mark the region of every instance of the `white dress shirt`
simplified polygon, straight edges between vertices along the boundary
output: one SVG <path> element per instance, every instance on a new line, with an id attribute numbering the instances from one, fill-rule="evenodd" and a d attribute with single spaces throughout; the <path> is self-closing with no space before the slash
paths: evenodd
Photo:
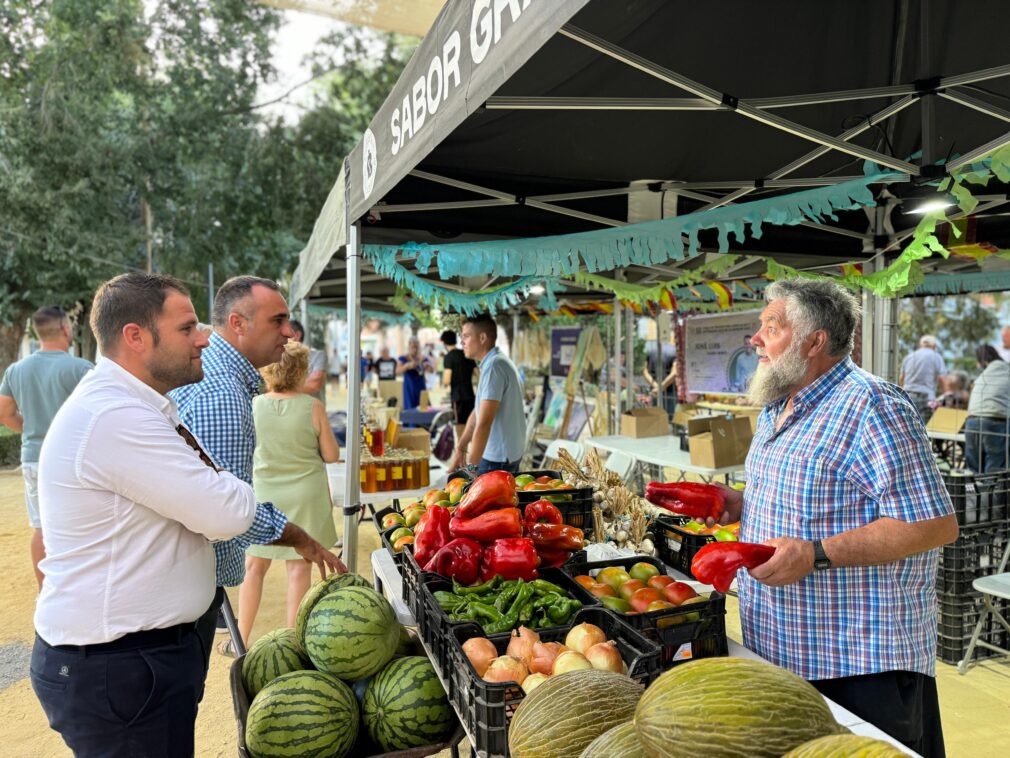
<path id="1" fill-rule="evenodd" d="M 111 360 L 104 357 L 77 387 L 55 417 L 41 450 L 39 478 L 41 520 L 47 555 L 39 566 L 45 577 L 34 619 L 37 632 L 49 645 L 106 643 L 134 631 L 168 627 L 197 619 L 209 608 L 214 592 L 215 557 L 208 540 L 228 539 L 247 531 L 257 510 L 252 488 L 228 472 L 211 469 L 175 430 L 179 423 L 174 402 L 148 386 Z"/>

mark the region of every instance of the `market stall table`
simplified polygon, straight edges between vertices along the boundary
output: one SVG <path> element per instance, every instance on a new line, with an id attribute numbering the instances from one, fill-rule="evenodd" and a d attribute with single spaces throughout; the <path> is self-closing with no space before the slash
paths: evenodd
<path id="1" fill-rule="evenodd" d="M 744 468 L 743 464 L 717 468 L 698 466 L 691 463 L 689 452 L 680 450 L 680 438 L 670 435 L 654 437 L 635 438 L 619 435 L 611 435 L 585 438 L 585 443 L 601 450 L 624 453 L 633 457 L 637 463 L 644 463 L 677 469 L 682 473 L 677 481 L 682 481 L 688 473 L 696 474 L 708 483 L 718 477 L 724 477 L 728 483 L 731 476 L 743 472 Z"/>
<path id="2" fill-rule="evenodd" d="M 431 457 L 429 468 L 430 481 L 428 486 L 419 489 L 383 491 L 372 493 L 360 493 L 358 502 L 374 515 L 374 506 L 381 503 L 392 502 L 394 508 L 400 510 L 400 500 L 413 500 L 420 499 L 424 494 L 433 489 L 441 489 L 447 482 L 447 472 L 442 463 Z M 327 474 L 329 482 L 332 503 L 333 507 L 342 507 L 343 503 L 345 468 L 344 462 L 327 464 Z M 361 518 L 365 517 L 364 508 Z"/>
<path id="3" fill-rule="evenodd" d="M 416 626 L 416 621 L 402 601 L 402 579 L 392 558 L 386 550 L 381 549 L 372 552 L 371 559 L 375 587 L 379 592 L 383 592 L 393 605 L 399 622 L 406 626 Z M 873 725 L 863 720 L 846 709 L 825 698 L 835 720 L 856 734 L 883 740 L 900 748 L 914 758 L 918 756 Z M 763 660 L 760 656 L 734 640 L 728 639 L 729 656 L 757 660 Z M 667 573 L 681 581 L 687 581 L 697 588 L 701 584 L 668 567 Z M 436 665 L 435 669 L 445 690 L 449 692 L 449 686 Z M 422 641 L 428 658 L 435 660 L 434 652 Z M 465 714 L 457 713 L 461 724 L 466 724 Z M 474 735 L 468 735 L 472 744 Z"/>

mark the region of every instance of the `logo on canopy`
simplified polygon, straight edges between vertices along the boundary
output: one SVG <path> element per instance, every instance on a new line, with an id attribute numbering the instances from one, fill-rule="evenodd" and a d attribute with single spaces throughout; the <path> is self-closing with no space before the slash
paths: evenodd
<path id="1" fill-rule="evenodd" d="M 362 172 L 363 182 L 362 182 L 364 198 L 367 200 L 372 193 L 377 172 L 377 150 L 375 137 L 373 133 L 370 129 L 366 129 L 363 138 L 363 159 Z"/>

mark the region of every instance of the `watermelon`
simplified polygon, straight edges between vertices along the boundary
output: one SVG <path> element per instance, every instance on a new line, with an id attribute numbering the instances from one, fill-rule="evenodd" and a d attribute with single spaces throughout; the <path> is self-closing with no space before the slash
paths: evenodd
<path id="1" fill-rule="evenodd" d="M 242 676 L 245 688 L 250 698 L 254 697 L 261 689 L 278 676 L 295 671 L 311 669 L 312 665 L 297 637 L 295 629 L 286 628 L 270 632 L 258 639 L 247 652 L 243 661 Z"/>
<path id="2" fill-rule="evenodd" d="M 368 677 L 380 671 L 393 656 L 399 642 L 400 628 L 391 605 L 383 596 L 369 588 L 354 586 L 333 590 L 318 601 L 309 615 L 305 632 L 305 647 L 310 659 L 317 669 L 349 681 Z"/>
<path id="3" fill-rule="evenodd" d="M 455 720 L 444 690 L 430 661 L 425 656 L 412 656 L 394 660 L 373 678 L 367 689 L 362 709 L 364 723 L 373 742 L 384 751 L 389 752 L 428 745 L 444 741 L 453 731 Z"/>
<path id="4" fill-rule="evenodd" d="M 319 599 L 335 589 L 347 586 L 359 586 L 368 587 L 372 586 L 364 578 L 359 575 L 347 572 L 343 574 L 333 574 L 325 579 L 313 584 L 303 597 L 300 603 L 296 616 L 295 628 L 298 639 L 304 649 L 305 643 L 305 627 L 309 614 Z"/>
<path id="5" fill-rule="evenodd" d="M 319 756 L 342 758 L 350 753 L 357 739 L 360 719 L 358 705 L 350 688 L 337 678 L 315 671 L 300 671 L 280 676 L 262 689 L 253 701 L 249 709 L 245 735 L 247 747 L 253 758 L 304 758 Z"/>

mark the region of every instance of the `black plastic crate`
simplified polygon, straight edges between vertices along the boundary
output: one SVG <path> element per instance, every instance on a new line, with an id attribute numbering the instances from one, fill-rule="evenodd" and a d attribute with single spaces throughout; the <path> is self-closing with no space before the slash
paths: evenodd
<path id="1" fill-rule="evenodd" d="M 486 636 L 477 624 L 466 622 L 452 627 L 448 640 L 448 676 L 452 677 L 451 696 L 458 712 L 466 723 L 467 732 L 473 737 L 473 748 L 478 756 L 508 756 L 508 727 L 514 712 L 526 694 L 517 683 L 488 683 L 478 676 L 462 649 L 462 644 L 469 638 Z M 591 623 L 601 628 L 609 640 L 615 641 L 628 668 L 628 676 L 647 687 L 660 673 L 658 648 L 615 615 L 599 606 L 580 609 L 569 626 L 538 630 L 542 641 L 562 642 L 573 625 L 584 622 Z M 489 637 L 500 654 L 505 654 L 510 635 L 494 635 Z"/>
<path id="2" fill-rule="evenodd" d="M 996 573 L 1010 536 L 1010 524 L 1004 523 L 985 526 L 963 527 L 958 538 L 954 543 L 940 547 L 937 577 L 937 591 L 953 595 L 964 595 L 973 591 L 972 585 L 973 579 Z"/>
<path id="3" fill-rule="evenodd" d="M 413 545 L 405 548 L 402 552 L 399 567 L 401 576 L 402 598 L 408 609 L 415 619 L 419 619 L 423 613 L 420 587 L 423 571 L 418 565 L 413 555 Z"/>
<path id="4" fill-rule="evenodd" d="M 418 626 L 418 632 L 443 672 L 448 665 L 448 646 L 447 641 L 454 627 L 472 622 L 451 620 L 448 615 L 439 605 L 434 598 L 434 591 L 452 591 L 452 581 L 439 575 L 421 571 L 420 577 L 420 597 L 421 613 L 415 616 Z M 584 606 L 598 605 L 599 601 L 595 597 L 588 600 L 578 593 L 580 589 L 567 573 L 559 569 L 548 568 L 539 570 L 539 577 L 555 584 L 568 592 L 570 596 L 581 601 Z M 549 627 L 535 630 L 539 633 L 563 627 Z"/>
<path id="5" fill-rule="evenodd" d="M 959 634 L 946 634 L 940 631 L 937 637 L 937 656 L 943 663 L 956 664 L 963 660 L 967 651 L 978 617 L 977 613 L 970 627 L 965 623 L 960 627 L 967 632 Z M 979 639 L 992 645 L 1006 649 L 1010 649 L 1010 636 L 994 616 L 990 615 L 984 624 Z M 973 654 L 973 660 L 999 657 L 1004 654 L 977 645 Z M 942 628 L 944 623 L 941 617 L 939 624 Z M 1006 612 L 1005 607 L 1002 613 L 1006 619 Z"/>
<path id="6" fill-rule="evenodd" d="M 564 523 L 582 529 L 587 540 L 593 539 L 593 525 L 592 512 L 594 503 L 592 487 L 563 490 L 558 490 L 547 492 L 542 491 L 525 493 L 520 492 L 520 509 L 524 511 L 526 505 L 544 498 L 543 495 L 550 495 L 549 499 L 561 512 Z M 534 498 L 523 498 L 523 494 L 538 496 Z M 568 499 L 561 499 L 556 496 L 568 496 Z"/>
<path id="7" fill-rule="evenodd" d="M 1008 504 L 1010 500 L 1010 471 L 993 472 L 985 474 L 978 474 L 965 471 L 950 471 L 941 475 L 951 499 L 959 526 L 972 526 L 1004 522 L 1008 520 Z"/>
<path id="8" fill-rule="evenodd" d="M 706 603 L 693 603 L 683 606 L 643 613 L 627 614 L 611 611 L 661 648 L 660 664 L 663 670 L 688 660 L 729 655 L 725 623 L 725 595 L 713 590 Z M 653 566 L 666 575 L 665 567 L 659 560 L 643 555 L 624 558 L 592 562 L 569 562 L 562 567 L 565 573 L 594 576 L 604 568 L 618 565 L 628 571 L 635 563 L 644 562 Z M 576 582 L 576 598 L 584 602 L 595 596 Z"/>
<path id="9" fill-rule="evenodd" d="M 248 711 L 252 701 L 245 688 L 242 676 L 242 668 L 245 657 L 244 653 L 230 665 L 229 678 L 234 712 L 237 728 L 237 750 L 239 758 L 251 758 L 245 742 L 245 731 L 248 715 Z M 449 739 L 441 743 L 411 749 L 380 754 L 372 754 L 372 758 L 423 758 L 434 755 L 459 744 L 466 735 L 461 724 L 457 723 L 457 727 Z M 415 655 L 425 655 L 423 648 L 415 639 Z M 359 734 L 363 732 L 368 735 L 362 724 Z"/>
<path id="10" fill-rule="evenodd" d="M 662 514 L 655 518 L 652 528 L 655 538 L 657 553 L 662 562 L 693 578 L 691 567 L 694 557 L 702 547 L 715 541 L 714 536 L 695 533 L 680 527 L 686 521 L 681 517 Z"/>
<path id="11" fill-rule="evenodd" d="M 971 636 L 981 615 L 986 609 L 981 593 L 973 592 L 962 596 L 938 593 L 938 630 L 939 634 L 950 639 Z M 992 602 L 997 611 L 1006 618 L 1010 609 L 1010 601 L 998 598 L 993 598 Z M 1003 629 L 998 623 L 992 624 L 993 629 Z M 987 621 L 986 628 L 991 625 Z"/>

